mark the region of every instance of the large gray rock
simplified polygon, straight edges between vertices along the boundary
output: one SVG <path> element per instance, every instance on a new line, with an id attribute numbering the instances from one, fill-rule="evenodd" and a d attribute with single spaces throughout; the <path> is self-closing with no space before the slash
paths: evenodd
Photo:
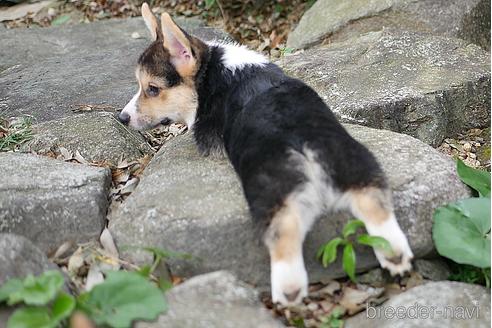
<path id="1" fill-rule="evenodd" d="M 312 49 L 282 59 L 279 63 L 286 72 L 305 81 L 318 92 L 341 120 L 348 123 L 355 123 L 381 129 L 387 129 L 411 135 L 433 146 L 440 144 L 445 137 L 452 136 L 468 128 L 485 127 L 490 125 L 490 55 L 478 47 L 459 40 L 411 32 L 386 31 L 369 33 L 346 41 Z"/>
<path id="2" fill-rule="evenodd" d="M 60 27 L 5 30 L 0 30 L 1 45 L 0 50 L 0 116 L 8 117 L 26 114 L 34 116 L 38 123 L 71 115 L 73 110 L 85 105 L 101 105 L 110 106 L 116 109 L 121 108 L 129 101 L 137 89 L 134 73 L 136 62 L 142 51 L 151 41 L 143 38 L 135 39 L 130 36 L 135 32 L 146 38 L 149 34 L 141 17 L 123 20 L 114 20 Z M 225 32 L 198 24 L 196 20 L 179 21 L 186 30 L 206 40 L 227 38 Z"/>
<path id="3" fill-rule="evenodd" d="M 51 270 L 56 269 L 56 266 L 48 261 L 46 255 L 26 238 L 18 235 L 6 233 L 0 233 L 0 287 L 7 281 L 13 278 L 23 278 L 29 274 L 38 275 L 47 270 Z M 14 309 L 0 305 L 0 328 L 5 328 L 8 319 L 12 313 Z"/>
<path id="4" fill-rule="evenodd" d="M 0 233 L 0 263 L 2 264 L 0 267 L 0 286 L 12 278 L 23 278 L 29 274 L 38 275 L 47 270 L 51 270 L 57 267 L 54 264 L 50 262 L 44 253 L 25 237 L 19 235 L 8 233 Z"/>
<path id="5" fill-rule="evenodd" d="M 146 154 L 151 153 L 152 149 L 141 134 L 124 126 L 110 113 L 85 113 L 41 123 L 33 126 L 34 139 L 21 147 L 23 151 L 31 151 L 42 154 L 52 151 L 58 152 L 59 147 L 64 147 L 74 153 L 78 151 L 87 161 L 104 162 L 115 165 L 119 160 L 124 159 L 131 161 L 142 157 Z"/>
<path id="6" fill-rule="evenodd" d="M 253 327 L 262 328 L 284 327 L 270 315 L 260 302 L 258 292 L 251 287 L 237 280 L 235 276 L 225 270 L 194 277 L 173 289 L 165 295 L 169 303 L 169 310 L 165 315 L 161 315 L 155 323 L 138 323 L 137 328 L 195 328 L 210 327 L 233 328 L 249 328 Z"/>
<path id="7" fill-rule="evenodd" d="M 0 172 L 2 172 L 2 181 L 0 185 L 0 232 L 10 232 L 25 236 L 45 252 L 53 251 L 65 241 L 84 242 L 92 238 L 97 238 L 104 227 L 110 179 L 110 173 L 109 169 L 100 168 L 68 163 L 52 159 L 29 154 L 13 153 L 0 153 Z"/>
<path id="8" fill-rule="evenodd" d="M 111 215 L 109 225 L 110 230 L 118 245 L 158 246 L 165 249 L 189 253 L 195 256 L 195 261 L 170 260 L 172 272 L 182 276 L 189 276 L 221 269 L 227 269 L 237 274 L 240 279 L 254 284 L 265 285 L 269 283 L 269 261 L 267 251 L 251 221 L 239 182 L 228 161 L 202 157 L 198 154 L 191 134 L 172 139 L 164 145 L 148 166 L 137 188 L 119 209 Z M 409 238 L 410 245 L 417 257 L 425 255 L 433 250 L 431 232 L 433 211 L 437 206 L 468 196 L 469 192 L 456 175 L 454 162 L 430 147 L 411 137 L 387 131 L 380 131 L 360 126 L 347 126 L 352 135 L 371 149 L 380 162 L 388 177 L 394 200 L 398 220 Z M 324 217 L 317 222 L 308 237 L 303 250 L 311 281 L 344 276 L 340 261 L 328 269 L 323 268 L 315 258 L 316 251 L 324 243 L 340 234 L 348 215 L 339 214 Z M 359 250 L 358 267 L 361 271 L 378 265 L 370 249 L 364 248 Z M 142 253 L 125 251 L 122 256 L 138 263 L 150 261 L 149 257 Z"/>
<path id="9" fill-rule="evenodd" d="M 349 328 L 410 328 L 414 327 L 425 328 L 485 328 L 491 326 L 491 311 L 490 307 L 491 299 L 490 290 L 482 286 L 456 282 L 444 281 L 442 282 L 431 282 L 411 289 L 394 297 L 379 307 L 370 307 L 358 315 L 347 320 L 344 327 Z"/>
<path id="10" fill-rule="evenodd" d="M 490 49 L 490 1 L 486 0 L 318 0 L 304 15 L 295 29 L 289 36 L 286 46 L 296 48 L 306 48 L 322 41 L 329 42 L 342 40 L 372 31 L 379 31 L 385 28 L 394 28 L 432 33 L 434 34 L 461 38 L 474 43 L 488 50 Z"/>

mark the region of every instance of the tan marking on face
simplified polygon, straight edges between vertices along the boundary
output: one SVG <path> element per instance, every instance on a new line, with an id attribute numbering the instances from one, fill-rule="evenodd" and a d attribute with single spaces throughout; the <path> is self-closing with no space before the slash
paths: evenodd
<path id="1" fill-rule="evenodd" d="M 387 221 L 391 216 L 392 211 L 389 207 L 390 202 L 388 198 L 389 196 L 386 192 L 378 188 L 372 187 L 365 187 L 367 188 L 357 189 L 349 191 L 353 200 L 353 204 L 357 211 L 372 224 L 380 225 Z"/>
<path id="2" fill-rule="evenodd" d="M 164 119 L 169 118 L 174 122 L 183 123 L 191 127 L 194 121 L 198 104 L 197 93 L 193 81 L 186 80 L 178 85 L 168 88 L 162 78 L 155 77 L 149 74 L 142 68 L 137 68 L 137 78 L 142 90 L 138 102 L 137 121 L 137 125 L 148 127 L 153 127 L 157 125 Z M 149 85 L 157 86 L 161 92 L 156 97 L 149 96 L 147 92 Z"/>
<path id="3" fill-rule="evenodd" d="M 289 262 L 302 254 L 302 237 L 300 223 L 301 218 L 295 207 L 291 202 L 286 201 L 286 205 L 279 210 L 274 216 L 270 225 L 265 241 L 269 249 L 272 262 L 283 261 Z"/>

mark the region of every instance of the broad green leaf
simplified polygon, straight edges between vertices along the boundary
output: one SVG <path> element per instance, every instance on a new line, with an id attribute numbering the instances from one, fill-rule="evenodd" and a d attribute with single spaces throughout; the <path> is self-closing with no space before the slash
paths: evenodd
<path id="1" fill-rule="evenodd" d="M 137 319 L 142 320 L 153 320 L 167 308 L 164 297 L 160 289 L 148 281 L 138 273 L 121 271 L 108 271 L 106 280 L 102 283 L 96 286 L 88 293 L 82 295 L 78 299 L 80 307 L 94 320 L 97 325 L 108 325 L 116 328 L 121 327 L 130 327 L 132 322 Z"/>
<path id="2" fill-rule="evenodd" d="M 46 307 L 24 307 L 15 311 L 9 319 L 7 323 L 7 328 L 34 328 L 32 327 L 41 328 L 53 328 L 57 326 L 58 322 L 53 321 L 50 315 L 49 309 Z"/>
<path id="3" fill-rule="evenodd" d="M 377 236 L 372 236 L 365 234 L 361 234 L 363 235 L 358 236 L 357 241 L 360 244 L 366 245 L 371 247 L 376 248 L 388 253 L 392 253 L 392 248 L 389 242 L 385 239 L 381 237 Z"/>
<path id="4" fill-rule="evenodd" d="M 70 315 L 75 308 L 76 303 L 74 297 L 63 292 L 59 293 L 53 304 L 52 311 L 53 320 L 58 322 L 70 316 Z"/>
<path id="5" fill-rule="evenodd" d="M 15 278 L 7 281 L 0 289 L 0 302 L 6 301 L 12 293 L 17 292 L 23 288 L 23 285 L 21 280 L 19 279 L 15 279 Z"/>
<path id="6" fill-rule="evenodd" d="M 325 245 L 321 246 L 318 252 L 318 258 L 322 257 L 322 263 L 324 267 L 336 260 L 337 252 L 337 248 L 343 241 L 343 239 L 339 237 L 333 239 Z"/>
<path id="7" fill-rule="evenodd" d="M 457 162 L 457 170 L 458 174 L 463 182 L 469 186 L 474 189 L 483 197 L 490 197 L 491 191 L 491 176 L 490 172 L 475 169 L 467 166 L 459 159 Z"/>
<path id="8" fill-rule="evenodd" d="M 30 275 L 25 278 L 22 283 L 23 284 L 23 288 L 11 293 L 7 303 L 10 305 L 22 302 L 29 305 L 44 305 L 54 299 L 54 298 L 61 289 L 63 285 L 64 281 L 62 274 L 58 271 L 47 271 L 37 277 Z"/>
<path id="9" fill-rule="evenodd" d="M 437 250 L 441 255 L 449 258 L 458 263 L 473 265 L 477 267 L 484 268 L 490 267 L 490 256 L 491 254 L 489 230 L 490 232 L 490 199 L 486 198 L 473 198 L 468 199 L 442 207 L 437 208 L 434 214 L 433 237 Z"/>
<path id="10" fill-rule="evenodd" d="M 343 255 L 343 268 L 349 277 L 353 282 L 356 282 L 355 275 L 355 271 L 356 259 L 354 250 L 352 244 L 348 243 L 347 243 L 344 248 Z"/>
<path id="11" fill-rule="evenodd" d="M 71 15 L 63 15 L 54 19 L 51 23 L 52 26 L 58 26 L 63 24 L 69 21 L 71 17 L 69 16 Z"/>
<path id="12" fill-rule="evenodd" d="M 357 229 L 361 228 L 365 226 L 363 222 L 360 220 L 351 220 L 344 226 L 343 231 L 343 237 L 346 238 L 350 235 L 355 233 L 357 230 Z"/>
<path id="13" fill-rule="evenodd" d="M 465 216 L 471 220 L 476 225 L 478 230 L 484 235 L 490 232 L 491 224 L 490 218 L 491 216 L 491 201 L 489 198 L 482 197 L 478 198 L 470 198 L 458 201 L 454 203 L 448 205 L 457 209 Z"/>

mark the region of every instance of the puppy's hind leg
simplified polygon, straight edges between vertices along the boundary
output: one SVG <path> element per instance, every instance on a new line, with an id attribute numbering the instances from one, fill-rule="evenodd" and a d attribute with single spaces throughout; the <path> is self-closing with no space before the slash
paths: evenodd
<path id="1" fill-rule="evenodd" d="M 303 223 L 295 202 L 286 201 L 285 205 L 275 213 L 269 227 L 264 236 L 264 240 L 269 250 L 271 265 L 271 278 L 272 300 L 275 304 L 277 301 L 283 305 L 291 305 L 299 303 L 303 297 L 307 296 L 308 288 L 308 278 L 304 263 L 302 249 L 302 245 L 304 238 Z"/>
<path id="2" fill-rule="evenodd" d="M 382 237 L 388 241 L 393 249 L 391 255 L 381 250 L 375 249 L 375 254 L 382 267 L 388 269 L 392 275 L 401 274 L 411 269 L 411 261 L 413 254 L 410 248 L 406 237 L 402 231 L 395 217 L 392 205 L 390 193 L 388 190 L 375 187 L 364 187 L 366 188 L 353 189 L 348 192 L 350 199 L 350 205 L 353 215 L 360 219 L 365 223 L 366 229 L 370 235 Z"/>

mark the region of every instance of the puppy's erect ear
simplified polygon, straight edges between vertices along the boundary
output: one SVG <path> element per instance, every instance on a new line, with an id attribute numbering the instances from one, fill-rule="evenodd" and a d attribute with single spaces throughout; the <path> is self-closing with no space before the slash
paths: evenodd
<path id="1" fill-rule="evenodd" d="M 164 46 L 169 52 L 171 56 L 171 62 L 182 77 L 189 77 L 193 75 L 195 71 L 196 63 L 191 47 L 190 41 L 179 27 L 174 22 L 167 12 L 161 15 L 161 24 L 164 41 Z"/>
<path id="2" fill-rule="evenodd" d="M 150 32 L 152 37 L 152 41 L 153 41 L 157 40 L 158 34 L 159 29 L 157 20 L 156 18 L 150 9 L 147 3 L 143 3 L 141 9 L 142 16 L 144 20 L 146 25 Z"/>

